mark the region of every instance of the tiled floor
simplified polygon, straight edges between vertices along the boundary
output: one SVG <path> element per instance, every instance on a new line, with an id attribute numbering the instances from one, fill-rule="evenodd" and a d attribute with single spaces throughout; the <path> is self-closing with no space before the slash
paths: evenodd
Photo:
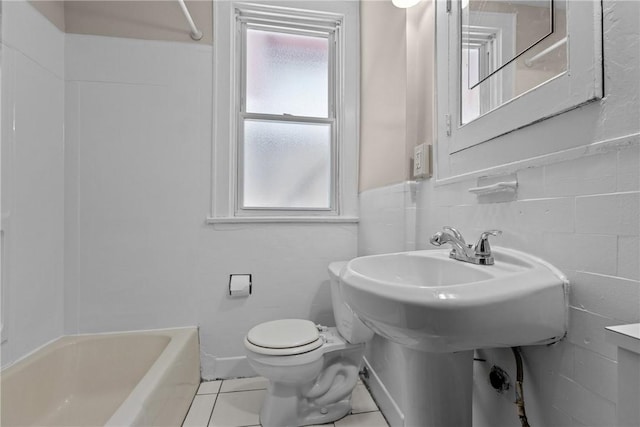
<path id="1" fill-rule="evenodd" d="M 182 427 L 248 427 L 259 426 L 259 412 L 266 390 L 267 380 L 260 377 L 206 382 L 201 384 Z M 332 423 L 324 425 L 330 427 L 389 427 L 364 385 L 359 380 L 352 397 L 352 414 Z"/>

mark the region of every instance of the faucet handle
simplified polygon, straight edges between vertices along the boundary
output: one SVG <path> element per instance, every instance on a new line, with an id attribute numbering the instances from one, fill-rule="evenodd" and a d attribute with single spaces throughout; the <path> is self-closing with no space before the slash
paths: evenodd
<path id="1" fill-rule="evenodd" d="M 443 235 L 443 233 L 444 232 L 440 231 L 432 235 L 430 239 L 430 243 L 435 246 L 441 246 L 443 243 L 442 239 Z"/>
<path id="2" fill-rule="evenodd" d="M 489 242 L 489 236 L 498 236 L 502 234 L 502 230 L 489 230 L 482 233 L 478 241 L 474 247 L 475 254 L 478 256 L 491 256 L 491 248 Z"/>
<path id="3" fill-rule="evenodd" d="M 443 230 L 451 232 L 452 235 L 462 243 L 466 245 L 465 240 L 461 233 L 455 228 L 450 226 L 443 226 Z"/>

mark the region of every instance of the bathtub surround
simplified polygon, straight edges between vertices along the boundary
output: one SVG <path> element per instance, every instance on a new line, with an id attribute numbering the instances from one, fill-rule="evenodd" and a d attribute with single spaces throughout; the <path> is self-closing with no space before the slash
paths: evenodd
<path id="1" fill-rule="evenodd" d="M 199 324 L 202 356 L 202 376 L 209 379 L 252 374 L 244 357 L 241 337 L 253 326 L 261 322 L 287 316 L 323 322 L 331 319 L 329 292 L 321 286 L 328 278 L 325 267 L 331 262 L 355 257 L 357 224 L 257 224 L 205 225 L 205 218 L 210 208 L 211 182 L 212 46 L 68 34 L 66 47 L 67 83 L 67 202 L 66 327 L 68 333 L 139 329 Z M 232 299 L 228 297 L 229 274 L 252 273 L 253 293 L 247 298 Z"/>
<path id="2" fill-rule="evenodd" d="M 355 257 L 357 250 L 357 224 L 205 224 L 211 206 L 212 46 L 206 45 L 61 33 L 25 0 L 3 3 L 2 123 L 3 159 L 18 176 L 10 182 L 3 179 L 3 214 L 10 206 L 5 199 L 17 200 L 6 236 L 9 245 L 5 272 L 11 275 L 2 298 L 11 301 L 7 324 L 9 340 L 1 346 L 3 367 L 62 335 L 199 325 L 203 376 L 207 379 L 251 375 L 240 338 L 256 323 L 288 316 L 332 324 L 326 265 Z M 254 291 L 249 298 L 228 298 L 229 274 L 252 273 Z M 4 151 L 15 138 L 15 147 L 22 147 L 12 165 Z M 4 123 L 12 123 L 12 104 L 16 104 L 16 134 Z M 19 57 L 19 74 L 12 71 L 13 56 Z M 39 126 L 23 126 L 34 122 L 34 113 Z"/>
<path id="3" fill-rule="evenodd" d="M 63 334 L 64 166 L 64 51 L 65 35 L 57 28 L 26 3 L 11 1 L 2 3 L 2 106 L 2 215 L 3 247 L 2 272 L 3 276 L 2 301 L 3 342 L 1 349 L 3 367 Z"/>
<path id="4" fill-rule="evenodd" d="M 65 55 L 66 67 L 66 160 L 65 323 L 65 333 L 85 333 L 198 325 L 198 290 L 196 283 L 198 260 L 198 231 L 206 211 L 206 188 L 201 181 L 209 152 L 204 142 L 210 139 L 211 47 L 173 42 L 162 42 L 67 34 Z"/>
<path id="5" fill-rule="evenodd" d="M 203 377 L 209 379 L 252 374 L 243 356 L 242 337 L 254 324 L 286 316 L 308 318 L 320 323 L 331 318 L 329 293 L 320 287 L 328 278 L 325 268 L 330 262 L 352 258 L 356 252 L 356 224 L 267 224 L 205 225 L 205 218 L 210 206 L 211 142 L 211 46 L 67 34 L 66 53 L 67 75 L 67 206 L 66 323 L 67 334 L 194 325 L 200 325 Z M 247 298 L 228 298 L 229 274 L 252 273 L 253 293 Z"/>

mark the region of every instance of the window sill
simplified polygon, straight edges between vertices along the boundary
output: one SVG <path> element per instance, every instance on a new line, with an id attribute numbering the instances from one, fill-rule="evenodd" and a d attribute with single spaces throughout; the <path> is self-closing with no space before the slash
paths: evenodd
<path id="1" fill-rule="evenodd" d="M 206 224 L 219 224 L 242 223 L 358 223 L 360 218 L 352 216 L 301 216 L 297 217 L 293 216 L 256 216 L 254 217 L 206 217 Z"/>

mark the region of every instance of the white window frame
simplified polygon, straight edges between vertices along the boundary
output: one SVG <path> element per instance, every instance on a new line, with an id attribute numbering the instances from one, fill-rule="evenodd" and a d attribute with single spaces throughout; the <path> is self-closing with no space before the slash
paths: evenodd
<path id="1" fill-rule="evenodd" d="M 236 108 L 238 154 L 237 159 L 237 185 L 235 203 L 235 215 L 240 216 L 260 216 L 266 213 L 272 215 L 306 214 L 311 215 L 335 215 L 338 209 L 336 194 L 336 149 L 339 144 L 338 138 L 341 136 L 336 131 L 338 124 L 336 101 L 339 97 L 339 79 L 337 74 L 339 67 L 336 60 L 339 56 L 340 19 L 323 19 L 319 16 L 298 16 L 289 14 L 283 15 L 273 13 L 260 13 L 252 8 L 236 8 L 237 35 L 236 39 L 238 44 L 236 51 L 240 53 L 237 58 L 237 70 L 242 78 L 237 88 L 239 104 Z M 328 208 L 261 207 L 248 207 L 243 205 L 244 195 L 244 123 L 249 120 L 277 123 L 322 124 L 330 125 L 330 199 Z M 327 117 L 297 116 L 285 112 L 281 115 L 249 112 L 246 107 L 247 101 L 246 93 L 247 73 L 247 32 L 250 29 L 270 31 L 280 34 L 305 35 L 326 38 L 328 43 L 328 104 Z"/>
<path id="2" fill-rule="evenodd" d="M 214 3 L 214 101 L 214 119 L 212 160 L 213 178 L 211 211 L 207 219 L 209 223 L 244 222 L 357 222 L 357 183 L 359 88 L 359 65 L 358 6 L 357 2 L 289 1 L 283 2 L 265 1 L 252 4 L 220 1 Z M 318 122 L 318 118 L 281 115 L 248 114 L 244 110 L 244 95 L 243 26 L 259 25 L 261 19 L 268 24 L 278 21 L 282 28 L 291 28 L 295 33 L 312 32 L 316 26 L 322 32 L 332 29 L 335 53 L 335 72 L 330 72 L 330 76 L 329 118 L 322 121 L 332 124 L 332 197 L 330 209 L 266 208 L 243 208 L 240 203 L 243 171 L 240 159 L 242 158 L 241 135 L 243 118 L 265 118 L 304 123 Z"/>

